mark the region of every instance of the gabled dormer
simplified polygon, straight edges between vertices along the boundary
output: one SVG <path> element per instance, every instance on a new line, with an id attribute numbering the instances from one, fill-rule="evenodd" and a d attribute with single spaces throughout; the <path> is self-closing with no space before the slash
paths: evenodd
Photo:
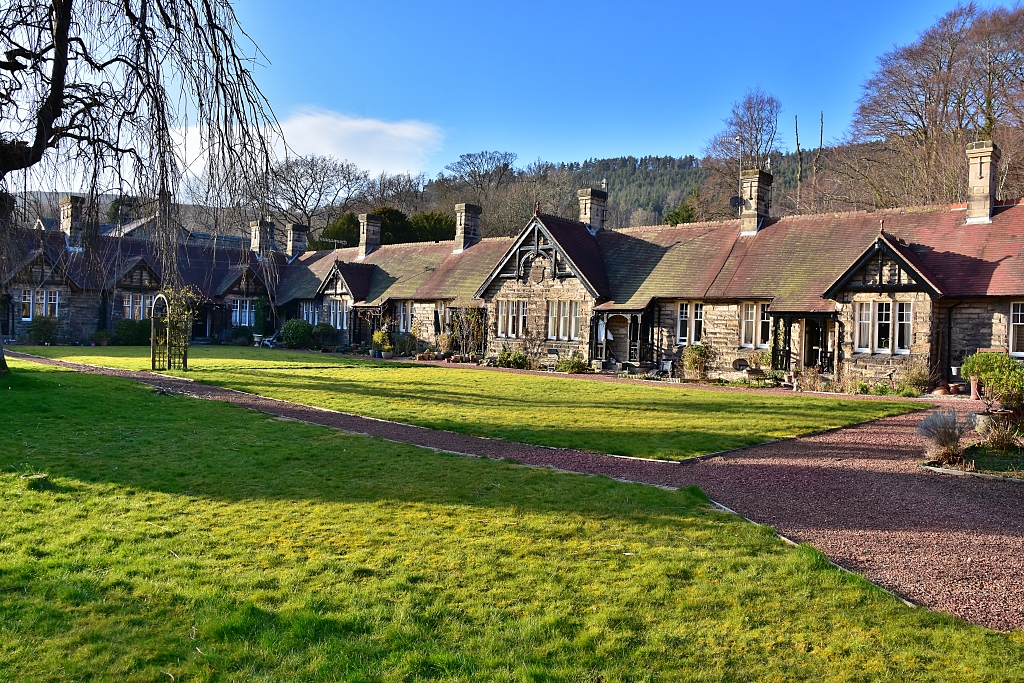
<path id="1" fill-rule="evenodd" d="M 118 286 L 124 289 L 155 290 L 160 289 L 162 281 L 155 268 L 149 263 L 145 257 L 138 257 L 127 262 L 118 278 Z"/>
<path id="2" fill-rule="evenodd" d="M 933 298 L 939 298 L 944 294 L 907 244 L 881 230 L 878 237 L 844 273 L 821 296 L 826 299 L 839 300 L 842 292 L 856 293 L 861 292 L 896 293 L 901 292 L 924 292 Z"/>

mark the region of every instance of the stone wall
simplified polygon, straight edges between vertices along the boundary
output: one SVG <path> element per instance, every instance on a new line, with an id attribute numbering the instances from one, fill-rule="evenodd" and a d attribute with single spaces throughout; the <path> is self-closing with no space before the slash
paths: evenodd
<path id="1" fill-rule="evenodd" d="M 708 370 L 712 378 L 737 379 L 746 375 L 733 369 L 733 362 L 739 358 L 749 359 L 750 355 L 766 349 L 754 347 L 742 347 L 741 342 L 741 306 L 743 302 L 715 301 L 690 301 L 692 314 L 692 303 L 704 303 L 704 327 L 702 343 L 710 344 L 716 353 L 716 360 Z M 679 360 L 684 347 L 678 344 L 678 322 L 680 301 L 660 301 L 652 306 L 651 318 L 654 328 L 655 362 Z"/>
<path id="2" fill-rule="evenodd" d="M 96 331 L 98 320 L 98 299 L 93 296 L 73 293 L 69 287 L 61 281 L 54 281 L 39 285 L 23 285 L 35 291 L 45 291 L 56 290 L 58 294 L 57 343 L 70 343 L 87 341 L 89 336 Z M 23 321 L 21 315 L 22 284 L 15 282 L 9 290 L 14 308 L 13 325 L 10 335 L 21 343 L 32 343 L 31 321 Z M 33 319 L 40 317 L 40 310 L 33 302 Z"/>
<path id="3" fill-rule="evenodd" d="M 521 350 L 539 360 L 547 360 L 547 349 L 556 349 L 560 357 L 566 357 L 577 352 L 585 358 L 589 358 L 591 322 L 595 300 L 575 276 L 551 277 L 549 260 L 544 256 L 534 259 L 525 264 L 522 279 L 495 279 L 485 291 L 484 298 L 487 311 L 487 354 L 494 357 L 505 345 L 514 350 Z M 577 340 L 547 340 L 547 301 L 580 301 L 581 330 Z M 527 319 L 525 336 L 520 338 L 497 337 L 498 313 L 495 300 L 527 300 Z"/>
<path id="4" fill-rule="evenodd" d="M 842 337 L 841 342 L 843 360 L 840 371 L 844 376 L 867 381 L 887 379 L 899 375 L 900 370 L 909 365 L 923 365 L 934 367 L 938 360 L 939 325 L 936 316 L 936 310 L 930 297 L 924 292 L 902 292 L 891 294 L 843 292 L 837 302 L 837 309 Z M 896 335 L 896 302 L 912 302 L 911 325 L 910 354 L 865 352 L 859 352 L 855 349 L 856 339 L 856 304 L 862 302 L 874 303 L 880 301 L 892 302 L 892 334 Z"/>
<path id="5" fill-rule="evenodd" d="M 1009 333 L 1010 299 L 982 300 L 965 300 L 958 306 L 952 307 L 953 302 L 939 310 L 938 328 L 944 333 L 947 328 L 948 316 L 952 314 L 952 319 L 950 365 L 959 366 L 965 357 L 982 349 L 992 349 L 1009 350 Z"/>

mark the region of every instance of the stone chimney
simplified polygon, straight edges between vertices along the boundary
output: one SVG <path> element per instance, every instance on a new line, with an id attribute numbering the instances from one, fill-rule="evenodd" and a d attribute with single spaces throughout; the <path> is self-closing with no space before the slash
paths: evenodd
<path id="1" fill-rule="evenodd" d="M 74 247 L 80 247 L 82 243 L 83 224 L 85 219 L 84 215 L 85 197 L 69 195 L 60 199 L 59 203 L 60 209 L 60 229 L 65 235 L 68 245 Z"/>
<path id="2" fill-rule="evenodd" d="M 967 224 L 982 224 L 991 222 L 992 210 L 996 201 L 997 169 L 1001 154 L 997 146 L 992 141 L 979 141 L 967 145 L 968 175 Z"/>
<path id="3" fill-rule="evenodd" d="M 360 239 L 359 250 L 357 260 L 362 260 L 380 246 L 382 219 L 381 215 L 371 214 L 360 214 L 358 218 L 360 223 Z"/>
<path id="4" fill-rule="evenodd" d="M 250 223 L 251 233 L 251 250 L 262 256 L 264 256 L 274 249 L 274 223 L 268 219 L 261 219 Z"/>
<path id="5" fill-rule="evenodd" d="M 286 225 L 285 233 L 286 241 L 286 252 L 289 257 L 293 257 L 303 253 L 307 248 L 307 241 L 309 229 L 308 226 L 292 223 Z"/>
<path id="6" fill-rule="evenodd" d="M 592 234 L 600 232 L 603 228 L 606 216 L 608 195 L 606 191 L 590 188 L 578 190 L 578 195 L 580 207 L 580 222 L 585 223 Z"/>
<path id="7" fill-rule="evenodd" d="M 765 219 L 769 217 L 771 194 L 771 187 L 774 179 L 771 174 L 759 169 L 741 171 L 742 204 L 740 208 L 741 236 L 754 235 L 760 230 Z"/>
<path id="8" fill-rule="evenodd" d="M 480 216 L 482 212 L 482 207 L 477 205 L 464 203 L 455 205 L 456 223 L 455 245 L 453 253 L 460 253 L 479 241 L 480 237 L 479 230 Z"/>

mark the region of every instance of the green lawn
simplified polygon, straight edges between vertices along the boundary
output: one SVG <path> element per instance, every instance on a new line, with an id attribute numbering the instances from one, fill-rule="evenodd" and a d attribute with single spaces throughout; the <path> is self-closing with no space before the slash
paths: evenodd
<path id="1" fill-rule="evenodd" d="M 928 407 L 920 403 L 799 396 L 793 397 L 663 386 L 605 383 L 562 376 L 537 376 L 421 365 L 375 362 L 325 354 L 295 353 L 239 347 L 191 347 L 189 372 L 181 374 L 202 382 L 311 405 L 422 426 L 527 443 L 642 457 L 679 459 L 862 422 Z M 133 369 L 148 369 L 150 360 L 147 347 L 17 347 L 28 352 L 87 363 Z"/>
<path id="2" fill-rule="evenodd" d="M 697 490 L 672 491 L 479 459 L 447 455 L 278 419 L 223 404 L 161 395 L 128 381 L 13 362 L 14 374 L 0 378 L 0 573 L 0 679 L 7 681 L 376 681 L 986 681 L 1023 680 L 1024 633 L 999 634 L 903 604 L 855 577 L 836 571 L 815 550 L 785 546 L 768 530 L 712 510 Z M 47 472 L 53 487 L 34 488 L 20 474 Z"/>

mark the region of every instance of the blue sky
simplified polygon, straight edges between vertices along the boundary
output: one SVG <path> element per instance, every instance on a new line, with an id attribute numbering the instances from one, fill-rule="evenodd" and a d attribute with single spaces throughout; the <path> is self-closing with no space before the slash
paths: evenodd
<path id="1" fill-rule="evenodd" d="M 814 2 L 809 0 L 706 2 L 459 2 L 439 0 L 431 3 L 331 0 L 240 0 L 235 6 L 242 24 L 270 61 L 255 74 L 297 153 L 332 153 L 374 170 L 425 172 L 432 176 L 461 153 L 488 150 L 514 151 L 521 160 L 575 161 L 593 157 L 699 154 L 708 138 L 720 129 L 732 103 L 756 85 L 782 100 L 782 146 L 793 147 L 793 114 L 799 115 L 804 147 L 815 137 L 819 110 L 824 112 L 826 141 L 840 138 L 847 130 L 861 85 L 875 67 L 877 57 L 895 45 L 908 43 L 956 3 L 952 0 L 860 0 L 856 2 Z"/>

